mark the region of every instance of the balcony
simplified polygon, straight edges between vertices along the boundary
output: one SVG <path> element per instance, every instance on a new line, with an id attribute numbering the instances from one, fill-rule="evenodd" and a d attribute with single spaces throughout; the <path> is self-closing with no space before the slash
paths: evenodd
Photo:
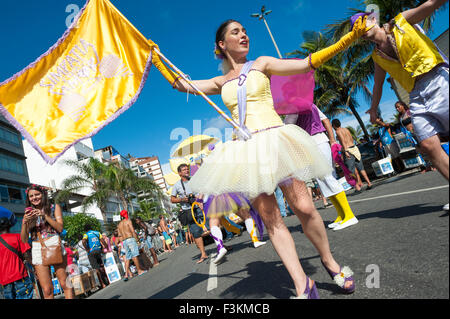
<path id="1" fill-rule="evenodd" d="M 78 143 L 74 145 L 74 148 L 76 152 L 78 160 L 82 160 L 87 158 L 94 157 L 94 150 L 87 146 L 82 143 Z"/>

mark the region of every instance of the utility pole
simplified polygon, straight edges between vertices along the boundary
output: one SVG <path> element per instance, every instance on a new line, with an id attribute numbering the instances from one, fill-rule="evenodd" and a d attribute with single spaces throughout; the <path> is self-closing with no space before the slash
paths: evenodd
<path id="1" fill-rule="evenodd" d="M 265 24 L 271 38 L 275 47 L 277 52 L 280 59 L 282 58 L 282 56 L 279 50 L 275 40 L 271 32 L 267 22 L 265 18 L 265 16 L 272 12 L 272 10 L 268 10 L 266 11 L 264 4 L 261 9 L 261 13 L 255 13 L 251 14 L 251 17 L 254 17 L 260 19 L 258 20 L 263 20 Z"/>

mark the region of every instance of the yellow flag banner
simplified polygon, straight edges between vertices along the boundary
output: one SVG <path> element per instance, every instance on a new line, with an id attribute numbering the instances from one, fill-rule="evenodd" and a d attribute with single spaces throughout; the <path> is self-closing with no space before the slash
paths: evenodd
<path id="1" fill-rule="evenodd" d="M 107 0 L 88 0 L 72 24 L 54 46 L 23 70 L 0 84 L 0 112 L 11 124 L 15 126 L 48 163 L 52 164 L 71 146 L 81 140 L 93 136 L 130 107 L 137 99 L 144 85 L 152 63 L 152 48 L 156 46 L 152 41 L 147 39 Z"/>

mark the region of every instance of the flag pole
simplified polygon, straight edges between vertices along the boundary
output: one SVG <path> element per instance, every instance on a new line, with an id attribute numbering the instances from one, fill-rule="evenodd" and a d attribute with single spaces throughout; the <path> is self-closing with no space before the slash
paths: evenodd
<path id="1" fill-rule="evenodd" d="M 247 140 L 252 137 L 246 132 L 231 118 L 226 114 L 204 93 L 179 69 L 169 60 L 155 47 L 152 49 L 172 68 L 177 72 L 179 76 L 185 80 L 190 86 L 210 104 L 218 113 L 236 129 L 240 131 Z"/>

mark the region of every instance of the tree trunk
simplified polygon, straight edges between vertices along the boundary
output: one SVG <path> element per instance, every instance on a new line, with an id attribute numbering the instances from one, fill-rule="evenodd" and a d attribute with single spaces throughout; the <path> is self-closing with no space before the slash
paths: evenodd
<path id="1" fill-rule="evenodd" d="M 102 217 L 105 224 L 107 222 L 107 218 L 105 208 L 103 207 L 99 207 L 99 208 L 101 212 Z"/>
<path id="2" fill-rule="evenodd" d="M 353 114 L 357 120 L 360 126 L 364 133 L 364 135 L 368 142 L 369 140 L 370 142 L 370 137 L 364 123 L 353 105 L 350 105 L 350 102 L 351 96 L 355 88 L 355 86 L 353 86 L 350 91 L 348 95 L 346 104 L 350 109 Z"/>
<path id="3" fill-rule="evenodd" d="M 131 212 L 133 216 L 135 212 L 134 209 L 133 203 L 132 201 L 132 197 L 130 200 L 130 196 L 126 196 L 127 205 L 128 203 L 131 207 Z"/>
<path id="4" fill-rule="evenodd" d="M 121 194 L 119 198 L 122 203 L 123 207 L 123 209 L 127 211 L 128 213 L 128 204 L 126 198 Z"/>
<path id="5" fill-rule="evenodd" d="M 364 135 L 368 142 L 369 140 L 370 142 L 370 135 L 369 135 L 364 123 L 363 122 L 360 116 L 356 110 L 353 106 L 349 106 L 350 109 L 353 114 L 357 120 L 360 126 L 363 131 Z"/>
<path id="6" fill-rule="evenodd" d="M 104 205 L 99 205 L 99 208 L 101 212 L 102 218 L 104 223 L 106 223 L 107 219 L 106 215 L 106 211 Z M 95 178 L 93 180 L 93 187 L 92 187 L 95 193 L 96 192 L 98 191 L 97 182 Z"/>

